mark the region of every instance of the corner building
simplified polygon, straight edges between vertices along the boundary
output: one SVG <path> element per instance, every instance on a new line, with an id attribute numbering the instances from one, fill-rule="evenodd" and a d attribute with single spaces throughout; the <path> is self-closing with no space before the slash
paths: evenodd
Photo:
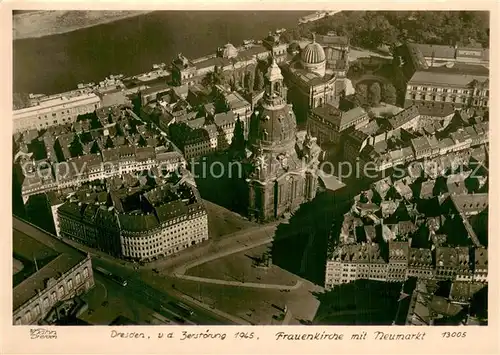
<path id="1" fill-rule="evenodd" d="M 249 147 L 245 163 L 246 182 L 248 194 L 248 212 L 249 218 L 263 222 L 278 218 L 297 209 L 304 202 L 312 200 L 315 196 L 317 185 L 318 158 L 321 151 L 314 138 L 308 134 L 301 142 L 297 138 L 297 123 L 291 105 L 286 103 L 286 88 L 283 83 L 283 77 L 274 57 L 265 77 L 265 92 L 264 96 L 255 109 L 250 121 L 249 140 Z"/>
<path id="2" fill-rule="evenodd" d="M 200 196 L 193 183 L 182 181 L 175 185 L 163 185 L 146 192 L 123 189 L 109 192 L 108 197 L 112 205 L 108 206 L 68 201 L 59 207 L 57 211 L 61 236 L 100 250 L 116 257 L 141 261 L 149 261 L 170 256 L 190 247 L 198 244 L 208 239 L 208 217 Z M 141 201 L 138 209 L 136 205 L 126 202 L 135 198 L 135 196 Z"/>

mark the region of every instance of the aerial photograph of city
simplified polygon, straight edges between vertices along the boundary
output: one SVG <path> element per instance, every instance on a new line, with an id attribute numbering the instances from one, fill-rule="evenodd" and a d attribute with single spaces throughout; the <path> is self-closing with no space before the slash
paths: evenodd
<path id="1" fill-rule="evenodd" d="M 490 12 L 484 11 L 110 11 L 13 11 L 12 252 L 12 325 L 409 325 L 488 325 L 489 66 Z"/>

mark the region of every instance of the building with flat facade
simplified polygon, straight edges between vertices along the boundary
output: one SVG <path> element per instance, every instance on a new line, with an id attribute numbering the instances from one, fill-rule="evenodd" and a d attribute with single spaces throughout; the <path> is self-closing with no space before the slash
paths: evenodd
<path id="1" fill-rule="evenodd" d="M 351 127 L 358 129 L 368 124 L 369 117 L 366 111 L 360 107 L 356 107 L 346 112 L 340 110 L 331 104 L 328 103 L 315 108 L 310 111 L 307 123 L 308 130 L 310 131 L 313 136 L 317 137 L 319 144 L 328 143 L 339 143 L 340 139 L 341 133 Z"/>
<path id="2" fill-rule="evenodd" d="M 468 45 L 464 45 L 458 44 L 454 46 L 425 44 L 415 43 L 413 44 L 407 44 L 415 47 L 421 52 L 429 67 L 444 66 L 456 63 L 474 64 L 478 64 L 486 66 L 489 66 L 489 48 L 483 48 L 479 43 L 472 43 Z"/>
<path id="3" fill-rule="evenodd" d="M 330 289 L 337 285 L 352 282 L 359 279 L 367 279 L 381 281 L 387 280 L 388 265 L 382 256 L 379 245 L 374 243 L 366 244 L 353 244 L 341 246 L 334 251 L 331 259 L 327 261 L 325 283 L 325 287 Z"/>
<path id="4" fill-rule="evenodd" d="M 456 109 L 471 107 L 481 108 L 485 108 L 489 107 L 489 75 L 488 70 L 484 68 L 467 72 L 457 68 L 456 70 L 444 68 L 430 68 L 429 70 L 421 71 L 417 71 L 412 75 L 407 84 L 405 100 L 405 108 L 412 105 L 423 106 L 429 103 L 435 106 L 443 106 L 448 105 Z"/>
<path id="5" fill-rule="evenodd" d="M 218 143 L 218 149 L 227 149 L 231 143 L 233 139 L 236 122 L 236 117 L 232 111 L 227 111 L 229 112 L 215 114 L 213 120 L 217 128 L 219 138 Z"/>
<path id="6" fill-rule="evenodd" d="M 13 305 L 13 325 L 35 325 L 42 321 L 54 307 L 63 302 L 85 293 L 94 286 L 94 280 L 90 255 L 85 254 L 62 242 L 36 227 L 17 218 L 13 218 L 13 240 L 14 264 L 22 265 L 22 269 L 14 274 Z"/>
<path id="7" fill-rule="evenodd" d="M 388 241 L 388 256 L 383 252 L 380 244 L 347 244 L 337 247 L 327 261 L 325 271 L 325 288 L 330 289 L 335 286 L 361 279 L 365 279 L 392 282 L 401 282 L 413 277 L 429 280 L 433 279 L 443 281 L 447 280 L 465 282 L 487 282 L 487 249 L 483 247 L 472 248 L 466 247 L 438 247 L 434 250 L 419 248 L 411 248 L 409 242 Z"/>
<path id="8" fill-rule="evenodd" d="M 215 124 L 205 124 L 205 118 L 204 117 L 188 122 L 188 125 L 192 130 L 185 139 L 183 147 L 183 152 L 186 159 L 188 162 L 192 159 L 212 154 L 218 151 L 224 144 L 218 145 L 227 138 L 225 132 L 220 132 L 218 128 Z M 202 121 L 203 123 L 198 128 L 194 123 L 197 121 Z"/>
<path id="9" fill-rule="evenodd" d="M 172 63 L 172 80 L 175 85 L 183 85 L 187 84 L 189 86 L 201 83 L 207 74 L 216 70 L 222 73 L 236 71 L 246 71 L 249 69 L 254 70 L 259 60 L 266 60 L 273 53 L 283 59 L 286 49 L 282 43 L 267 40 L 262 44 L 253 44 L 237 48 L 229 42 L 222 47 L 217 49 L 216 53 L 196 60 L 191 60 L 180 53 Z"/>
<path id="10" fill-rule="evenodd" d="M 45 129 L 51 126 L 60 125 L 76 122 L 78 115 L 85 114 L 93 112 L 101 106 L 101 100 L 95 93 L 86 93 L 79 95 L 74 94 L 70 96 L 55 95 L 54 97 L 47 97 L 39 101 L 33 106 L 13 111 L 13 133 L 34 129 L 38 130 Z"/>
<path id="11" fill-rule="evenodd" d="M 406 242 L 402 242 L 392 241 L 388 243 L 389 245 L 389 256 L 387 274 L 387 281 L 394 282 L 401 282 L 406 279 L 408 262 L 409 254 L 409 244 Z"/>
<path id="12" fill-rule="evenodd" d="M 467 45 L 458 45 L 453 46 L 447 45 L 439 45 L 415 43 L 405 43 L 395 48 L 395 57 L 399 62 L 406 78 L 410 78 L 415 71 L 424 70 L 434 67 L 446 68 L 452 67 L 457 64 L 461 65 L 465 64 L 478 66 L 489 67 L 489 48 L 482 48 L 479 44 L 475 43 Z"/>
<path id="13" fill-rule="evenodd" d="M 489 50 L 474 46 L 449 46 L 406 43 L 396 48 L 395 57 L 399 62 L 400 67 L 407 82 L 407 86 L 405 98 L 405 108 L 412 105 L 423 106 L 435 110 L 449 106 L 454 110 L 464 107 L 485 108 L 489 107 L 489 72 L 488 68 L 489 58 Z"/>

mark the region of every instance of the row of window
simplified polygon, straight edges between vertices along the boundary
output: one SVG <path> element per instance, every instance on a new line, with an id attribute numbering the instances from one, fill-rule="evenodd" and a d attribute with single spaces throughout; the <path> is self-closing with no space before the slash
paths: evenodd
<path id="1" fill-rule="evenodd" d="M 457 97 L 452 97 L 444 95 L 443 96 L 431 95 L 422 95 L 412 94 L 411 97 L 412 100 L 421 100 L 430 101 L 445 102 L 462 103 L 466 103 L 468 99 L 467 97 L 461 97 L 463 98 Z"/>
<path id="2" fill-rule="evenodd" d="M 165 252 L 169 255 L 189 247 L 197 244 L 197 239 L 201 242 L 208 239 L 208 237 L 202 237 L 200 240 L 200 236 L 196 236 L 196 240 L 192 240 L 191 243 L 179 245 L 165 250 L 164 248 L 159 248 L 144 252 L 132 251 L 125 250 L 124 252 L 126 256 L 138 258 L 143 258 L 154 257 Z"/>
<path id="3" fill-rule="evenodd" d="M 68 220 L 63 217 L 60 221 L 61 230 L 64 233 L 82 240 L 87 244 L 94 245 L 96 244 L 97 233 L 94 228 L 86 228 L 86 226 L 80 223 Z M 134 251 L 145 251 L 154 249 L 164 244 L 159 242 L 164 240 L 158 236 L 161 234 L 155 234 L 156 238 L 152 240 L 138 240 L 126 238 L 124 242 L 124 247 Z M 168 241 L 172 240 L 172 242 L 166 244 L 168 245 L 188 240 L 188 238 L 179 239 L 180 236 L 184 236 L 191 235 L 195 232 L 201 233 L 200 232 L 207 229 L 206 226 L 201 226 L 201 222 L 194 225 L 189 225 L 189 232 L 187 227 L 178 228 L 169 234 L 177 234 L 177 237 L 169 238 Z M 182 233 L 178 234 L 181 229 Z M 165 236 L 163 232 L 162 236 Z M 145 239 L 149 237 L 144 237 Z"/>
<path id="4" fill-rule="evenodd" d="M 125 239 L 125 244 L 136 245 L 147 245 L 150 243 L 154 243 L 165 239 L 165 236 L 170 235 L 174 235 L 181 231 L 186 231 L 194 229 L 197 230 L 206 222 L 205 220 L 197 221 L 194 219 L 187 223 L 185 223 L 171 227 L 167 230 L 163 230 L 153 235 L 149 235 L 141 237 L 133 238 L 129 239 Z M 185 216 L 177 218 L 183 221 L 189 217 Z M 167 241 L 173 240 L 175 238 L 168 238 Z"/>
<path id="5" fill-rule="evenodd" d="M 424 87 L 414 86 L 410 87 L 409 85 L 408 90 L 428 92 L 426 91 L 435 92 L 440 92 L 447 93 L 460 94 L 468 95 L 470 92 L 474 95 L 481 95 L 484 91 L 478 90 L 474 90 L 471 92 L 470 91 L 466 89 L 462 90 L 458 89 L 438 88 L 434 87 L 430 87 L 422 86 Z M 485 90 L 484 93 L 484 96 L 489 97 L 489 90 Z"/>
<path id="6" fill-rule="evenodd" d="M 80 273 L 76 273 L 75 278 L 75 284 L 72 278 L 68 279 L 65 284 L 60 284 L 56 291 L 52 291 L 49 296 L 45 297 L 42 301 L 42 305 L 44 310 L 49 310 L 51 306 L 58 301 L 63 299 L 66 294 L 71 292 L 74 288 L 79 286 L 86 279 L 89 277 L 89 270 L 87 266 L 83 270 L 83 281 Z M 36 303 L 31 309 L 26 311 L 22 317 L 17 317 L 15 323 L 16 325 L 23 324 L 29 324 L 35 319 L 41 315 L 42 309 L 39 303 Z"/>
<path id="7" fill-rule="evenodd" d="M 408 269 L 403 266 L 399 268 L 392 268 L 385 269 L 386 264 L 376 264 L 369 267 L 365 265 L 359 265 L 356 269 L 355 267 L 349 268 L 344 267 L 342 270 L 344 275 L 350 274 L 353 275 L 357 272 L 359 274 L 365 272 L 383 273 L 388 272 L 389 274 L 394 273 L 400 273 L 405 272 L 407 269 L 409 273 L 420 273 L 431 274 L 434 270 L 424 269 Z M 457 272 L 453 270 L 437 270 L 437 274 L 444 275 L 453 276 Z M 326 275 L 328 276 L 332 276 L 336 270 L 341 270 L 336 268 L 328 268 Z M 373 267 L 378 267 L 381 269 L 373 269 Z"/>
<path id="8" fill-rule="evenodd" d="M 31 128 L 36 129 L 36 117 L 38 120 L 47 120 L 49 119 L 48 115 L 40 116 L 34 115 L 34 116 L 16 119 L 14 120 L 15 128 L 22 130 L 24 129 Z M 87 106 L 77 107 L 73 109 L 71 113 L 84 113 L 91 112 L 97 109 L 99 105 L 97 104 L 91 106 Z M 69 115 L 71 111 L 67 110 L 65 111 L 60 111 L 52 113 L 51 117 L 56 119 L 58 113 L 64 115 Z M 54 120 L 51 125 L 59 124 L 59 120 Z M 49 126 L 49 122 L 45 121 L 45 126 Z M 68 117 L 68 121 L 72 121 L 72 117 Z M 66 123 L 66 120 L 63 116 L 63 122 Z M 40 129 L 42 126 L 40 122 Z"/>
<path id="9" fill-rule="evenodd" d="M 155 250 L 159 247 L 166 245 L 167 247 L 183 242 L 188 241 L 193 238 L 197 235 L 201 234 L 201 227 L 196 230 L 188 233 L 187 231 L 179 234 L 174 238 L 168 238 L 168 242 L 162 241 L 149 245 L 139 247 L 134 244 L 124 244 L 125 250 L 136 251 L 144 251 Z M 183 236 L 185 238 L 179 238 Z M 190 237 L 187 236 L 190 235 Z"/>

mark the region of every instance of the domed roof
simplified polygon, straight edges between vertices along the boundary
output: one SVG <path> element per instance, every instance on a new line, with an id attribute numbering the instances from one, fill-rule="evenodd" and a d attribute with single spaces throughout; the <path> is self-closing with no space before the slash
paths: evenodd
<path id="1" fill-rule="evenodd" d="M 267 41 L 271 43 L 279 43 L 280 39 L 279 35 L 276 34 L 272 34 L 270 31 L 268 35 L 265 39 Z"/>
<path id="2" fill-rule="evenodd" d="M 238 54 L 238 50 L 230 43 L 229 43 L 224 46 L 223 52 L 222 54 L 224 58 L 233 58 L 237 56 Z"/>
<path id="3" fill-rule="evenodd" d="M 295 116 L 292 110 L 288 105 L 285 104 L 279 107 L 267 107 L 267 105 L 260 105 L 255 111 L 250 124 L 249 139 L 251 144 L 258 145 L 270 145 L 289 141 L 295 138 L 296 132 L 296 121 Z"/>
<path id="4" fill-rule="evenodd" d="M 308 44 L 304 49 L 301 54 L 301 58 L 304 63 L 311 64 L 316 64 L 325 61 L 326 57 L 323 47 L 313 39 L 313 42 Z"/>
<path id="5" fill-rule="evenodd" d="M 299 51 L 300 49 L 300 45 L 296 42 L 295 41 L 291 43 L 288 48 L 290 52 L 291 51 Z"/>

